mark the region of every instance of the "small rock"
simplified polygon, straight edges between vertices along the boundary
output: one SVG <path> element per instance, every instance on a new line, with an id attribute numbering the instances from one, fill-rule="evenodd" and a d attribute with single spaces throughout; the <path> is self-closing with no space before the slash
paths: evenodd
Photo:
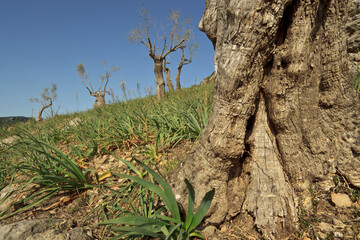
<path id="1" fill-rule="evenodd" d="M 92 237 L 88 236 L 85 230 L 81 228 L 75 228 L 65 232 L 60 232 L 56 230 L 52 229 L 44 232 L 35 234 L 25 239 L 28 240 L 50 240 L 48 239 L 55 240 L 90 240 L 91 238 Z"/>
<path id="2" fill-rule="evenodd" d="M 81 119 L 78 117 L 76 117 L 67 124 L 70 126 L 75 126 L 79 125 L 80 122 L 81 124 Z"/>
<path id="3" fill-rule="evenodd" d="M 334 204 L 338 207 L 350 207 L 352 206 L 352 202 L 348 195 L 347 194 L 339 193 L 331 193 L 331 199 Z"/>
<path id="4" fill-rule="evenodd" d="M 209 226 L 205 228 L 202 232 L 205 236 L 212 236 L 215 232 L 216 228 L 213 226 Z"/>
<path id="5" fill-rule="evenodd" d="M 334 233 L 334 237 L 343 238 L 344 236 L 342 233 L 338 232 L 334 232 L 333 235 Z"/>
<path id="6" fill-rule="evenodd" d="M 44 232 L 50 229 L 55 228 L 56 225 L 62 222 L 62 220 L 56 219 L 42 219 L 40 220 L 26 220 L 6 225 L 0 226 L 0 239 L 6 240 L 19 239 L 26 239 L 29 237 L 38 233 Z"/>
<path id="7" fill-rule="evenodd" d="M 6 209 L 18 200 L 20 200 L 19 197 L 18 193 L 17 195 L 16 193 L 21 186 L 18 184 L 12 184 L 7 186 L 0 191 L 0 202 L 3 201 L 5 201 L 0 204 L 0 212 L 1 212 Z M 30 189 L 34 187 L 36 185 L 34 184 L 29 184 L 26 188 L 26 189 Z M 21 204 L 19 204 L 15 206 L 14 207 L 20 208 L 22 207 Z M 15 192 L 15 194 L 12 194 L 12 192 Z M 25 198 L 25 196 L 22 196 L 22 198 Z"/>

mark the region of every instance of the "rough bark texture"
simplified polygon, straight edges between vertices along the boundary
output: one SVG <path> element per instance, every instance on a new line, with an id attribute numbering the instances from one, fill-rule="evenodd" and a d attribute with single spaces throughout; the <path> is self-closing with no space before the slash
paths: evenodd
<path id="1" fill-rule="evenodd" d="M 165 83 L 163 73 L 163 57 L 157 55 L 153 57 L 154 63 L 154 71 L 156 83 L 156 91 L 157 99 L 161 99 L 165 97 Z"/>
<path id="2" fill-rule="evenodd" d="M 179 68 L 178 66 L 178 69 L 177 74 L 175 79 L 176 83 L 176 90 L 181 90 L 181 84 L 180 80 L 181 72 L 181 67 Z"/>
<path id="3" fill-rule="evenodd" d="M 179 200 L 186 204 L 186 186 L 178 181 L 187 177 L 195 186 L 200 198 L 210 189 L 214 187 L 216 191 L 206 224 L 215 226 L 238 215 L 250 216 L 253 220 L 255 229 L 268 239 L 283 239 L 296 230 L 297 208 L 310 208 L 312 203 L 309 188 L 316 188 L 327 190 L 333 186 L 332 178 L 336 172 L 342 175 L 354 186 L 360 187 L 360 126 L 359 104 L 351 85 L 345 30 L 348 2 L 341 0 L 206 0 L 206 8 L 199 26 L 215 45 L 215 63 L 216 67 L 214 105 L 207 125 L 200 137 L 194 151 L 178 170 L 176 192 Z"/>
<path id="4" fill-rule="evenodd" d="M 349 18 L 348 22 L 346 26 L 346 32 L 348 36 L 347 38 L 348 40 L 348 50 L 350 57 L 350 65 L 351 75 L 355 75 L 360 73 L 360 0 L 354 0 L 350 1 L 348 9 L 349 9 Z"/>
<path id="5" fill-rule="evenodd" d="M 103 93 L 102 91 L 97 91 L 93 93 L 89 93 L 92 94 L 90 95 L 96 97 L 96 99 L 93 105 L 94 108 L 99 107 L 105 106 L 106 105 L 105 98 L 105 89 Z"/>
<path id="6" fill-rule="evenodd" d="M 164 60 L 164 70 L 166 77 L 166 83 L 169 90 L 170 91 L 174 91 L 174 87 L 172 81 L 170 73 L 170 69 L 166 66 L 166 60 Z"/>

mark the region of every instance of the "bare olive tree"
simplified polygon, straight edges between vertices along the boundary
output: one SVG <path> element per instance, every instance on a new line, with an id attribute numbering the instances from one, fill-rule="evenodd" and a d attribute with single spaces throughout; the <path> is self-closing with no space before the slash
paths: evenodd
<path id="1" fill-rule="evenodd" d="M 177 67 L 177 74 L 175 79 L 176 83 L 176 90 L 180 90 L 181 88 L 180 77 L 182 69 L 183 66 L 191 63 L 196 51 L 199 46 L 197 43 L 191 43 L 186 47 L 181 47 L 182 53 L 182 55 L 179 63 Z M 189 53 L 185 54 L 185 48 L 189 51 L 186 51 Z"/>
<path id="2" fill-rule="evenodd" d="M 55 112 L 52 108 L 53 102 L 57 97 L 57 96 L 56 92 L 57 88 L 56 84 L 52 83 L 51 86 L 51 88 L 47 87 L 43 89 L 43 91 L 41 94 L 41 99 L 37 98 L 30 98 L 30 102 L 40 103 L 43 106 L 39 109 L 38 114 L 36 120 L 37 121 L 42 121 L 42 115 L 45 109 L 50 108 L 50 114 L 49 112 L 50 117 L 54 117 L 56 114 L 56 110 Z"/>
<path id="3" fill-rule="evenodd" d="M 100 75 L 101 82 L 100 86 L 97 91 L 94 91 L 91 83 L 86 73 L 85 66 L 81 63 L 77 65 L 77 71 L 81 78 L 82 83 L 83 83 L 88 91 L 89 91 L 90 95 L 95 97 L 96 99 L 94 104 L 92 105 L 95 107 L 100 107 L 106 105 L 105 98 L 105 93 L 110 94 L 110 93 L 107 89 L 107 87 L 111 73 L 119 70 L 119 68 L 114 66 L 112 68 L 110 71 L 107 69 L 106 62 L 102 60 L 102 64 L 103 64 L 106 70 L 106 71 L 105 75 Z M 86 79 L 87 83 L 85 83 L 84 79 Z M 102 89 L 102 87 L 104 83 L 104 87 Z"/>
<path id="4" fill-rule="evenodd" d="M 179 63 L 177 67 L 177 72 L 175 80 L 176 82 L 176 89 L 179 90 L 181 89 L 180 75 L 181 75 L 182 68 L 183 66 L 191 63 L 196 51 L 199 46 L 199 44 L 195 43 L 189 43 L 188 41 L 187 45 L 184 45 L 180 47 L 180 48 L 182 52 L 181 57 Z M 165 73 L 166 77 L 166 82 L 169 89 L 169 91 L 173 91 L 174 89 L 172 82 L 170 71 L 170 70 L 167 66 L 167 64 L 171 64 L 169 59 L 164 59 L 163 65 L 163 69 Z"/>
<path id="5" fill-rule="evenodd" d="M 186 46 L 187 43 L 191 34 L 191 30 L 189 27 L 189 20 L 187 19 L 181 23 L 179 23 L 179 12 L 172 10 L 169 16 L 170 25 L 170 29 L 166 34 L 165 30 L 160 36 L 160 39 L 162 42 L 160 49 L 157 45 L 159 40 L 159 35 L 156 35 L 152 40 L 150 36 L 150 31 L 151 17 L 146 8 L 142 7 L 140 11 L 140 15 L 142 19 L 142 21 L 138 27 L 136 27 L 129 32 L 128 39 L 133 43 L 140 43 L 144 45 L 148 48 L 148 52 L 149 56 L 153 59 L 154 63 L 154 70 L 157 88 L 156 91 L 157 98 L 160 99 L 165 96 L 165 82 L 163 74 L 163 66 L 164 60 L 170 53 L 175 51 L 180 48 Z"/>

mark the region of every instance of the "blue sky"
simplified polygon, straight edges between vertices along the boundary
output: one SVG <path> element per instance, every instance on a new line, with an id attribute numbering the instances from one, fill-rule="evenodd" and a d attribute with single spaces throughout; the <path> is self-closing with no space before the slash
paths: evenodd
<path id="1" fill-rule="evenodd" d="M 192 19 L 191 23 L 196 41 L 200 46 L 196 53 L 192 63 L 183 67 L 182 76 L 182 83 L 185 87 L 198 83 L 205 77 L 211 74 L 214 68 L 213 63 L 214 50 L 212 45 L 204 33 L 198 30 L 198 25 L 205 7 L 205 0 L 50 0 L 0 0 L 0 117 L 7 116 L 35 116 L 41 105 L 29 102 L 30 98 L 39 97 L 45 87 L 49 87 L 54 82 L 57 86 L 58 99 L 53 104 L 60 107 L 59 113 L 67 113 L 91 109 L 95 99 L 91 97 L 86 89 L 82 84 L 76 70 L 76 65 L 82 62 L 95 89 L 100 85 L 99 75 L 106 73 L 101 61 L 106 61 L 109 69 L 113 66 L 118 66 L 120 70 L 112 74 L 109 84 L 115 91 L 115 95 L 123 96 L 120 86 L 121 78 L 125 81 L 127 90 L 136 90 L 136 82 L 139 81 L 141 89 L 153 87 L 155 93 L 155 85 L 152 60 L 148 55 L 148 50 L 144 45 L 130 43 L 127 38 L 128 32 L 140 23 L 139 11 L 142 3 L 147 7 L 153 20 L 157 26 L 168 23 L 168 16 L 171 9 L 179 10 L 181 19 L 188 17 Z M 179 56 L 173 53 L 169 67 L 174 81 Z"/>

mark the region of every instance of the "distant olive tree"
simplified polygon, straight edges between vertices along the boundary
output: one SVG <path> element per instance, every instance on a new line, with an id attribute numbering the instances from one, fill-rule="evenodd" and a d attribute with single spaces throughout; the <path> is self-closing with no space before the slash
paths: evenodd
<path id="1" fill-rule="evenodd" d="M 55 110 L 52 108 L 53 103 L 57 97 L 56 90 L 57 92 L 57 88 L 56 84 L 52 83 L 51 86 L 51 88 L 48 87 L 44 88 L 42 93 L 41 94 L 41 98 L 30 98 L 30 102 L 40 103 L 43 106 L 39 109 L 38 114 L 36 120 L 37 121 L 42 121 L 42 115 L 45 109 L 49 108 L 50 109 L 49 114 L 50 117 L 54 117 L 56 115 L 57 111 L 53 111 Z"/>
<path id="2" fill-rule="evenodd" d="M 181 46 L 180 48 L 182 52 L 182 54 L 179 63 L 177 67 L 177 72 L 175 80 L 176 82 L 176 90 L 180 90 L 181 88 L 181 83 L 180 79 L 182 68 L 183 66 L 191 63 L 194 56 L 199 46 L 199 44 L 195 43 L 189 43 L 185 46 Z M 170 69 L 166 66 L 171 62 L 164 59 L 164 72 L 165 72 L 169 90 L 171 91 L 174 90 L 172 82 L 170 73 Z M 169 82 L 171 83 L 169 87 Z"/>
<path id="3" fill-rule="evenodd" d="M 156 94 L 158 99 L 164 98 L 165 94 L 165 82 L 163 74 L 163 67 L 164 61 L 169 54 L 177 50 L 182 47 L 185 47 L 189 40 L 191 35 L 191 30 L 189 26 L 189 18 L 179 24 L 179 12 L 172 10 L 169 16 L 170 26 L 168 32 L 164 32 L 161 34 L 155 34 L 151 40 L 150 31 L 151 17 L 146 8 L 142 7 L 140 11 L 140 15 L 142 19 L 142 21 L 139 26 L 133 29 L 129 32 L 128 39 L 133 43 L 140 43 L 144 45 L 148 48 L 148 55 L 153 59 L 154 63 L 154 71 L 156 83 Z M 169 90 L 173 90 L 172 83 L 168 83 Z M 161 42 L 160 47 L 156 46 L 159 42 L 159 37 Z M 154 26 L 155 31 L 160 31 L 160 28 L 156 29 Z M 171 79 L 166 80 L 171 82 Z"/>
<path id="4" fill-rule="evenodd" d="M 110 71 L 107 69 L 106 62 L 102 60 L 102 64 L 103 64 L 106 70 L 106 71 L 105 75 L 100 75 L 101 82 L 100 86 L 97 91 L 94 91 L 91 83 L 86 73 L 85 66 L 81 63 L 77 65 L 77 71 L 81 78 L 82 83 L 83 83 L 88 91 L 89 91 L 90 95 L 96 98 L 95 103 L 92 105 L 95 107 L 100 107 L 106 105 L 105 98 L 105 94 L 110 94 L 109 89 L 108 91 L 107 87 L 111 73 L 119 70 L 119 68 L 114 66 L 112 68 Z M 86 79 L 87 83 L 85 83 L 84 79 Z M 102 89 L 102 87 L 104 83 L 104 87 Z"/>

